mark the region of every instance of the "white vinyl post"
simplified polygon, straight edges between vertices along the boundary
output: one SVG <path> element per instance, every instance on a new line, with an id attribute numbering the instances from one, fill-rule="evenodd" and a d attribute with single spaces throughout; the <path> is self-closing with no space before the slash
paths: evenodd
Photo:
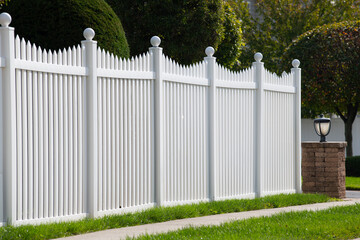
<path id="1" fill-rule="evenodd" d="M 163 136 L 163 85 L 162 72 L 163 64 L 162 51 L 163 49 L 159 46 L 161 42 L 160 38 L 156 36 L 153 36 L 150 41 L 153 47 L 150 47 L 149 50 L 152 56 L 153 70 L 155 75 L 154 102 L 154 118 L 155 124 L 154 137 L 155 141 L 154 150 L 155 162 L 154 160 L 155 168 L 155 201 L 158 206 L 162 205 L 163 199 Z"/>
<path id="2" fill-rule="evenodd" d="M 87 209 L 89 217 L 93 218 L 97 217 L 98 210 L 97 206 L 98 194 L 98 176 L 97 172 L 98 156 L 98 138 L 97 133 L 98 129 L 97 114 L 97 48 L 97 42 L 92 40 L 95 35 L 94 29 L 88 28 L 84 30 L 83 34 L 86 40 L 81 42 L 84 49 L 83 56 L 87 70 L 86 89 L 86 132 L 85 139 L 86 143 L 85 154 L 86 165 L 87 167 L 86 171 Z"/>
<path id="3" fill-rule="evenodd" d="M 216 141 L 217 137 L 216 135 L 217 131 L 216 116 L 216 83 L 215 79 L 216 63 L 216 59 L 213 55 L 215 51 L 213 47 L 207 47 L 205 51 L 207 57 L 204 58 L 207 64 L 207 76 L 210 85 L 208 98 L 209 102 L 209 182 L 208 180 L 209 188 L 209 199 L 212 201 L 216 200 L 217 193 L 216 178 L 216 172 L 217 148 Z"/>
<path id="4" fill-rule="evenodd" d="M 3 194 L 4 198 L 0 200 L 0 204 L 2 203 L 5 215 L 4 220 L 9 224 L 14 224 L 16 220 L 16 150 L 16 124 L 16 112 L 15 105 L 16 101 L 15 90 L 15 67 L 14 62 L 15 58 L 14 54 L 14 28 L 8 26 L 11 22 L 11 16 L 7 13 L 2 13 L 0 16 L 0 23 L 1 25 L 0 30 L 1 52 L 0 54 L 1 58 L 1 68 L 2 66 L 0 77 L 1 91 L 1 100 L 0 123 L 3 123 L 0 127 L 1 138 L 0 139 L 0 161 L 3 165 L 2 171 L 3 177 Z"/>
<path id="5" fill-rule="evenodd" d="M 295 188 L 297 193 L 301 193 L 302 192 L 301 183 L 301 69 L 299 68 L 300 64 L 300 61 L 296 59 L 295 58 L 292 62 L 293 67 L 291 71 L 293 75 L 293 81 L 295 85 L 296 90 L 295 111 L 296 116 L 295 117 Z"/>
<path id="6" fill-rule="evenodd" d="M 254 74 L 256 85 L 257 83 L 256 114 L 256 152 L 255 157 L 256 155 L 255 170 L 255 193 L 256 197 L 261 197 L 263 192 L 263 177 L 264 173 L 263 169 L 264 155 L 264 100 L 264 85 L 263 81 L 264 71 L 264 63 L 261 61 L 264 56 L 260 53 L 256 53 L 254 56 L 256 62 L 253 62 L 253 66 L 255 69 L 255 74 Z"/>

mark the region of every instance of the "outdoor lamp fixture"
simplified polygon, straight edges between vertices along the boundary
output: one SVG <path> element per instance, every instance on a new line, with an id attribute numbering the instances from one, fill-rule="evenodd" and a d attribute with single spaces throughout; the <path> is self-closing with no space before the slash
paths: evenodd
<path id="1" fill-rule="evenodd" d="M 331 120 L 328 118 L 324 118 L 323 115 L 320 115 L 320 118 L 314 120 L 314 125 L 315 131 L 318 136 L 320 136 L 320 142 L 326 142 L 325 137 L 326 136 L 329 134 L 331 127 Z"/>

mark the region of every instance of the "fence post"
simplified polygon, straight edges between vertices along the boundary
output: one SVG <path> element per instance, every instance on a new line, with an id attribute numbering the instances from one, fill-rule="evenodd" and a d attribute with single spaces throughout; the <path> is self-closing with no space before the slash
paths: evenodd
<path id="1" fill-rule="evenodd" d="M 162 72 L 163 64 L 162 51 L 163 49 L 159 46 L 161 42 L 160 38 L 156 36 L 153 36 L 150 41 L 153 47 L 150 47 L 149 50 L 152 56 L 152 64 L 155 77 L 154 100 L 154 128 L 155 126 L 154 135 L 155 142 L 154 149 L 155 157 L 154 161 L 155 167 L 155 201 L 158 206 L 162 205 L 163 199 L 163 85 Z"/>
<path id="2" fill-rule="evenodd" d="M 215 75 L 216 67 L 216 59 L 213 55 L 215 51 L 213 47 L 207 47 L 205 51 L 206 55 L 208 56 L 203 59 L 207 62 L 207 77 L 209 80 L 209 98 L 208 96 L 209 104 L 209 179 L 208 183 L 209 185 L 209 199 L 212 201 L 216 200 L 217 193 L 216 178 L 217 148 L 216 141 L 217 137 L 216 135 L 217 131 L 216 114 L 216 109 L 217 105 L 216 98 L 216 79 Z"/>
<path id="3" fill-rule="evenodd" d="M 293 81 L 296 89 L 295 112 L 296 116 L 295 117 L 295 188 L 297 193 L 301 193 L 302 192 L 301 183 L 301 69 L 299 68 L 300 64 L 300 61 L 296 59 L 295 58 L 292 62 L 293 69 L 292 67 L 291 71 L 293 75 Z"/>
<path id="4" fill-rule="evenodd" d="M 264 56 L 260 53 L 256 53 L 254 56 L 256 62 L 253 62 L 253 66 L 255 69 L 255 73 L 254 75 L 257 86 L 256 111 L 256 152 L 255 157 L 256 155 L 255 168 L 255 193 L 256 197 L 261 197 L 263 193 L 263 179 L 264 173 L 263 169 L 264 153 L 264 120 L 263 122 L 264 116 L 264 88 L 263 83 L 264 79 L 264 63 L 261 61 Z"/>
<path id="5" fill-rule="evenodd" d="M 98 129 L 97 112 L 97 42 L 92 40 L 95 35 L 94 29 L 88 28 L 84 30 L 83 34 L 86 40 L 82 40 L 83 54 L 83 58 L 86 69 L 87 67 L 86 92 L 86 127 L 85 142 L 86 140 L 85 160 L 87 161 L 86 178 L 87 186 L 86 184 L 87 198 L 87 210 L 91 218 L 97 217 L 98 183 L 97 165 L 98 161 L 98 138 L 97 133 Z"/>
<path id="6" fill-rule="evenodd" d="M 0 16 L 1 60 L 0 62 L 2 67 L 0 76 L 1 92 L 2 100 L 1 98 L 0 120 L 2 131 L 0 143 L 1 162 L 3 163 L 2 173 L 4 174 L 2 184 L 4 198 L 0 200 L 4 205 L 0 207 L 3 207 L 5 215 L 4 218 L 9 224 L 14 224 L 16 220 L 16 137 L 16 112 L 15 105 L 16 101 L 15 90 L 15 67 L 14 62 L 15 58 L 14 54 L 14 28 L 8 26 L 11 22 L 11 16 L 7 13 L 2 13 Z"/>

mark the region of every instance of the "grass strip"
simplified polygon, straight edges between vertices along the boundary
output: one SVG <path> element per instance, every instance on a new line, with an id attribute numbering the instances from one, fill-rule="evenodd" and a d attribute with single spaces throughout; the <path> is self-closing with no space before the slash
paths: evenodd
<path id="1" fill-rule="evenodd" d="M 164 240 L 169 239 L 175 239 L 179 240 L 184 239 L 209 239 L 213 240 L 236 239 L 352 239 L 360 237 L 360 203 L 353 206 L 337 207 L 316 212 L 307 211 L 284 213 L 268 217 L 255 218 L 251 219 L 231 222 L 223 224 L 219 226 L 206 227 L 188 228 L 177 231 L 156 235 L 148 235 L 137 238 L 138 240 L 160 239 Z"/>
<path id="2" fill-rule="evenodd" d="M 211 202 L 205 202 L 197 204 L 186 205 L 171 207 L 155 207 L 141 212 L 118 215 L 107 216 L 96 219 L 86 219 L 78 221 L 37 225 L 28 225 L 16 227 L 8 226 L 0 228 L 0 239 L 50 239 L 109 229 L 138 225 L 161 222 L 172 220 L 212 215 L 226 213 L 246 211 L 269 208 L 276 208 L 296 205 L 300 205 L 331 201 L 331 199 L 325 195 L 311 194 L 281 194 L 279 195 L 269 196 L 261 198 L 253 199 L 230 200 Z"/>
<path id="3" fill-rule="evenodd" d="M 360 177 L 346 177 L 346 189 L 349 190 L 360 190 Z"/>

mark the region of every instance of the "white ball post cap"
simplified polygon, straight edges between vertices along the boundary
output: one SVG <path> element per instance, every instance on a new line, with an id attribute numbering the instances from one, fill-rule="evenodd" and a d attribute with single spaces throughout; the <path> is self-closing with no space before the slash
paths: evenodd
<path id="1" fill-rule="evenodd" d="M 300 61 L 298 59 L 294 59 L 292 62 L 292 66 L 295 68 L 298 68 L 300 65 Z"/>
<path id="2" fill-rule="evenodd" d="M 160 43 L 161 43 L 161 39 L 157 36 L 153 36 L 150 40 L 151 45 L 154 47 L 159 47 Z"/>
<path id="3" fill-rule="evenodd" d="M 86 40 L 90 40 L 90 41 L 94 38 L 95 34 L 95 31 L 91 28 L 86 28 L 83 33 L 83 35 Z"/>
<path id="4" fill-rule="evenodd" d="M 215 52 L 214 48 L 210 46 L 205 49 L 205 54 L 206 52 L 207 57 L 212 57 Z"/>
<path id="5" fill-rule="evenodd" d="M 8 27 L 12 20 L 11 15 L 5 12 L 3 13 L 1 13 L 0 16 L 0 23 L 2 27 Z"/>
<path id="6" fill-rule="evenodd" d="M 261 62 L 262 58 L 263 60 L 263 56 L 260 52 L 256 52 L 258 53 L 255 53 L 254 58 L 256 62 Z"/>

